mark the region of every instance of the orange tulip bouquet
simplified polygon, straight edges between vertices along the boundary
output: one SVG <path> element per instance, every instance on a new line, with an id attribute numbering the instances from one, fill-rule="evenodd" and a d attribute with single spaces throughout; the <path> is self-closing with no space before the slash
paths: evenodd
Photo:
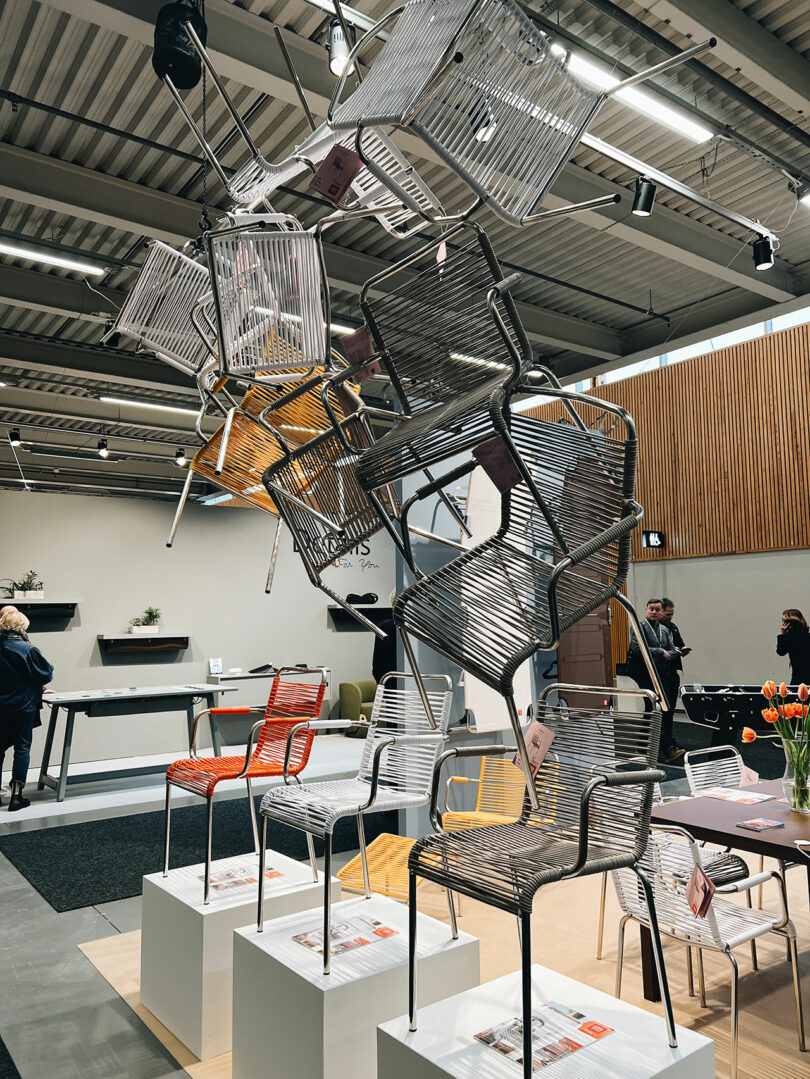
<path id="1" fill-rule="evenodd" d="M 750 743 L 758 738 L 781 738 L 786 760 L 786 768 L 783 785 L 788 803 L 795 812 L 810 814 L 810 709 L 808 702 L 810 691 L 804 683 L 799 686 L 797 696 L 799 700 L 788 701 L 788 688 L 784 682 L 778 687 L 772 680 L 763 684 L 762 691 L 768 703 L 768 707 L 762 711 L 763 719 L 774 727 L 776 733 L 772 735 L 758 735 L 750 728 L 744 728 L 742 736 L 744 742 Z"/>

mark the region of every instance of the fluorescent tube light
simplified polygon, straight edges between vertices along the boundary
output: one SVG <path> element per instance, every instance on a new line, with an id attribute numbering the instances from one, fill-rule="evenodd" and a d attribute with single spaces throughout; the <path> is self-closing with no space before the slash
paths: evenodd
<path id="1" fill-rule="evenodd" d="M 181 407 L 164 405 L 162 404 L 108 396 L 100 396 L 99 400 L 105 403 L 115 404 L 121 406 L 129 406 L 190 415 L 197 416 L 199 410 L 191 409 L 186 409 Z"/>
<path id="2" fill-rule="evenodd" d="M 214 505 L 225 502 L 234 498 L 231 494 L 227 493 L 214 496 L 206 496 L 199 499 L 200 504 L 207 505 Z"/>
<path id="3" fill-rule="evenodd" d="M 102 275 L 107 272 L 107 268 L 73 258 L 55 254 L 46 249 L 27 248 L 3 239 L 0 243 L 0 253 L 27 260 L 94 275 Z"/>

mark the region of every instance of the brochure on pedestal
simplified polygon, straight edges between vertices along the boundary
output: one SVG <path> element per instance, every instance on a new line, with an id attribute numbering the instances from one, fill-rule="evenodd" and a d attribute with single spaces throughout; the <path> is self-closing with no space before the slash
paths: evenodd
<path id="1" fill-rule="evenodd" d="M 159 873 L 144 877 L 142 912 L 141 961 L 141 1002 L 201 1061 L 231 1050 L 233 931 L 256 921 L 258 889 L 258 855 L 247 854 L 214 862 L 211 871 L 210 903 L 203 904 L 204 866 L 200 864 L 171 870 L 166 878 Z M 308 910 L 323 903 L 323 877 L 315 884 L 309 863 L 295 860 L 270 850 L 265 861 L 265 912 L 274 917 Z M 340 882 L 332 877 L 332 901 L 340 899 Z"/>

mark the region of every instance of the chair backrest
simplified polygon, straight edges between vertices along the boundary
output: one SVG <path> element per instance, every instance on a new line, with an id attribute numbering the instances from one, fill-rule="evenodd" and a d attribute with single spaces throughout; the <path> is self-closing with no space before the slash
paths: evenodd
<path id="1" fill-rule="evenodd" d="M 525 780 L 521 769 L 515 766 L 512 761 L 494 757 L 482 757 L 476 803 L 476 812 L 497 814 L 517 818 L 521 813 L 525 795 Z"/>
<path id="2" fill-rule="evenodd" d="M 501 269 L 484 232 L 474 225 L 461 225 L 423 247 L 420 251 L 366 282 L 361 298 L 361 307 L 372 337 L 406 411 L 415 412 L 454 400 L 461 388 L 466 391 L 488 382 L 503 381 L 513 370 L 509 350 L 488 307 L 487 296 L 494 285 L 502 279 Z M 512 299 L 508 293 L 494 304 L 504 321 L 513 346 L 525 369 L 531 362 L 531 350 Z M 386 291 L 378 295 L 381 285 Z"/>
<path id="3" fill-rule="evenodd" d="M 146 259 L 111 330 L 105 335 L 105 339 L 115 333 L 124 335 L 169 364 L 191 375 L 196 375 L 210 357 L 210 351 L 190 320 L 192 311 L 212 288 L 208 268 L 158 240 L 150 244 Z"/>
<path id="4" fill-rule="evenodd" d="M 274 516 L 279 516 L 275 503 L 262 483 L 262 477 L 266 469 L 282 457 L 283 453 L 275 437 L 266 431 L 253 420 L 237 412 L 234 417 L 228 440 L 226 457 L 221 472 L 216 471 L 225 424 L 221 426 L 194 455 L 190 467 L 193 472 L 245 502 Z"/>
<path id="5" fill-rule="evenodd" d="M 357 779 L 370 782 L 375 750 L 380 741 L 394 735 L 421 735 L 447 731 L 452 700 L 452 687 L 447 676 L 423 675 L 424 682 L 438 682 L 443 688 L 426 692 L 438 728 L 432 728 L 412 675 L 395 672 L 385 676 L 377 688 Z M 432 744 L 390 747 L 382 753 L 378 782 L 381 788 L 427 799 L 432 783 L 434 765 L 443 747 L 440 738 Z M 408 688 L 392 688 L 390 683 L 395 680 L 405 682 Z"/>
<path id="6" fill-rule="evenodd" d="M 319 718 L 326 689 L 326 674 L 321 668 L 311 671 L 298 668 L 282 668 L 273 679 L 265 712 L 265 721 L 261 729 L 251 758 L 253 762 L 283 766 L 289 732 L 298 723 L 306 720 Z M 289 771 L 295 775 L 307 765 L 316 732 L 310 730 L 300 732 L 295 738 L 291 749 Z M 320 674 L 318 683 L 308 683 L 286 679 L 292 675 Z"/>
<path id="7" fill-rule="evenodd" d="M 304 232 L 296 219 L 286 215 L 260 215 L 232 214 L 233 225 L 208 233 L 207 240 L 217 314 L 220 360 L 223 372 L 233 377 L 295 371 L 303 361 L 313 367 L 329 362 L 328 295 L 319 236 L 314 232 Z"/>
<path id="8" fill-rule="evenodd" d="M 535 782 L 540 807 L 533 811 L 526 796 L 522 820 L 541 827 L 550 820 L 555 828 L 578 829 L 582 793 L 601 775 L 638 771 L 655 767 L 660 735 L 661 712 L 657 705 L 649 712 L 625 712 L 612 709 L 611 704 L 619 694 L 617 689 L 550 685 L 541 696 L 534 716 L 554 733 L 551 750 L 536 772 Z M 590 799 L 588 861 L 612 857 L 628 866 L 642 857 L 647 843 L 654 792 L 654 782 L 622 786 L 597 786 Z M 551 694 L 565 689 L 576 690 L 579 699 L 587 694 L 595 702 L 589 707 L 569 707 L 561 700 L 555 705 L 549 702 Z"/>
<path id="9" fill-rule="evenodd" d="M 740 753 L 732 746 L 716 746 L 687 752 L 684 757 L 684 765 L 691 795 L 695 795 L 711 787 L 722 786 L 736 789 L 740 787 L 743 773 L 743 763 Z"/>

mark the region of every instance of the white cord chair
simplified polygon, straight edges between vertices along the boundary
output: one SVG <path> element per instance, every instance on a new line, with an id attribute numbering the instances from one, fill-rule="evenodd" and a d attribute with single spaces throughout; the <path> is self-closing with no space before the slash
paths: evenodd
<path id="1" fill-rule="evenodd" d="M 452 698 L 452 683 L 447 675 L 429 675 L 422 678 L 443 683 L 443 689 L 429 692 L 431 710 L 436 718 L 435 729 L 416 688 L 396 689 L 387 684 L 392 680 L 413 679 L 412 675 L 393 672 L 384 676 L 377 689 L 358 775 L 353 779 L 330 781 L 271 789 L 263 798 L 260 808 L 262 819 L 259 859 L 264 859 L 268 818 L 279 821 L 324 840 L 324 974 L 330 972 L 330 959 L 332 834 L 337 821 L 346 816 L 356 816 L 366 896 L 370 895 L 363 817 L 365 813 L 417 807 L 428 803 L 435 764 L 446 737 Z M 302 731 L 342 729 L 352 725 L 348 720 L 301 723 L 290 731 L 290 741 Z M 263 930 L 263 887 L 260 873 L 257 928 Z"/>
<path id="2" fill-rule="evenodd" d="M 684 895 L 694 866 L 703 867 L 703 851 L 689 833 L 679 828 L 653 826 L 647 850 L 642 863 L 651 882 L 658 925 L 661 933 L 699 951 L 712 950 L 726 955 L 731 965 L 731 1079 L 736 1079 L 738 1048 L 738 966 L 733 954 L 735 948 L 772 932 L 786 937 L 791 958 L 799 1049 L 805 1051 L 804 1022 L 795 927 L 789 919 L 783 880 L 775 873 L 763 873 L 717 888 L 705 919 L 695 917 Z M 622 912 L 618 938 L 615 995 L 619 998 L 621 990 L 625 924 L 631 919 L 649 927 L 651 923 L 646 898 L 633 873 L 621 868 L 612 874 Z M 780 884 L 781 915 L 730 903 L 724 896 L 747 892 L 771 877 Z M 705 1001 L 701 963 L 701 1001 Z"/>

